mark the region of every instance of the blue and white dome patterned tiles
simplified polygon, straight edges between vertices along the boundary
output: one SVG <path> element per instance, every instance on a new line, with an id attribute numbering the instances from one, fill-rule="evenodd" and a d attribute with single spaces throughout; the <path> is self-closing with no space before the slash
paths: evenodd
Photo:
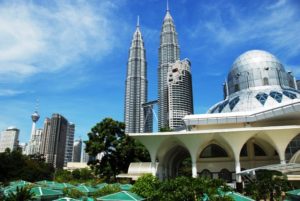
<path id="1" fill-rule="evenodd" d="M 296 89 L 296 86 L 292 74 L 286 72 L 283 66 L 277 58 L 268 52 L 259 50 L 252 50 L 243 54 L 236 59 L 228 75 L 228 79 L 227 92 L 227 96 L 225 100 L 221 101 L 213 106 L 208 111 L 208 113 L 244 112 L 248 111 L 259 110 L 270 108 L 291 102 L 295 99 L 300 99 L 300 91 Z"/>

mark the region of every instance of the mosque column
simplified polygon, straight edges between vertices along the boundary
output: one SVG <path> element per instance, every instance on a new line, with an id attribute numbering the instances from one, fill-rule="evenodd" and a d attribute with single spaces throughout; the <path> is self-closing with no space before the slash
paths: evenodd
<path id="1" fill-rule="evenodd" d="M 192 159 L 192 176 L 193 178 L 197 178 L 198 177 L 197 170 L 197 158 L 195 155 L 191 157 Z"/>
<path id="2" fill-rule="evenodd" d="M 151 172 L 153 176 L 156 176 L 156 154 L 150 154 L 151 156 L 150 155 L 151 159 Z"/>
<path id="3" fill-rule="evenodd" d="M 240 162 L 241 161 L 237 160 L 235 162 L 235 167 L 236 177 L 236 181 L 237 183 L 241 183 L 242 182 L 241 175 L 239 175 L 237 174 L 241 172 L 241 169 Z"/>

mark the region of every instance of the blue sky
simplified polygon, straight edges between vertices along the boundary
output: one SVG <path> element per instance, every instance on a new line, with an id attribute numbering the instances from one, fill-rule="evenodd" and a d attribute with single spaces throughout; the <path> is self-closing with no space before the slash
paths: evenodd
<path id="1" fill-rule="evenodd" d="M 76 138 L 80 137 L 86 140 L 86 134 L 92 126 L 107 116 L 123 122 L 124 89 L 128 51 L 135 28 L 137 15 L 140 15 L 140 23 L 146 49 L 148 66 L 149 100 L 155 100 L 157 96 L 157 75 L 159 36 L 162 23 L 166 10 L 166 0 L 128 0 L 28 1 L 21 1 L 7 0 L 0 3 L 0 131 L 13 125 L 21 129 L 20 142 L 26 142 L 30 139 L 31 121 L 30 115 L 34 112 L 37 98 L 39 102 L 39 112 L 41 117 L 37 125 L 42 128 L 45 117 L 51 117 L 52 113 L 60 113 L 70 121 L 76 123 Z M 211 106 L 223 98 L 222 85 L 235 58 L 247 50 L 256 49 L 262 49 L 271 52 L 284 64 L 287 70 L 292 70 L 295 76 L 300 80 L 300 2 L 296 0 L 254 0 L 250 1 L 242 0 L 217 0 L 213 1 L 201 0 L 169 0 L 171 14 L 174 20 L 178 34 L 181 51 L 181 59 L 189 58 L 192 63 L 194 106 L 195 113 L 204 113 Z"/>

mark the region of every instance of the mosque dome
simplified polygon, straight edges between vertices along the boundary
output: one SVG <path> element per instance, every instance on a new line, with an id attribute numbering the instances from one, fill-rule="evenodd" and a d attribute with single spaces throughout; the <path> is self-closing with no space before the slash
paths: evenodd
<path id="1" fill-rule="evenodd" d="M 252 50 L 244 53 L 235 60 L 228 75 L 228 82 L 224 85 L 225 100 L 218 103 L 209 109 L 208 113 L 223 113 L 227 112 L 250 111 L 260 109 L 264 109 L 276 106 L 276 104 L 281 104 L 300 98 L 300 93 L 297 89 L 294 76 L 290 72 L 286 72 L 281 62 L 273 55 L 265 51 L 259 50 Z"/>

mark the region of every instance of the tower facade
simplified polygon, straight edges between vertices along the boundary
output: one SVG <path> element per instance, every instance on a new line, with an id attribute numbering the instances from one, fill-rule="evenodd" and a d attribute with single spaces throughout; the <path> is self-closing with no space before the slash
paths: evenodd
<path id="1" fill-rule="evenodd" d="M 184 125 L 182 118 L 187 115 L 193 114 L 193 98 L 192 87 L 191 64 L 188 59 L 185 59 L 181 61 L 177 61 L 169 68 L 168 75 L 168 90 L 169 112 L 169 127 L 176 130 L 183 127 Z"/>
<path id="2" fill-rule="evenodd" d="M 64 162 L 64 166 L 68 166 L 67 165 L 68 162 L 72 162 L 73 151 L 74 137 L 75 129 L 75 125 L 74 123 L 70 123 L 68 124 L 67 135 L 66 144 L 65 153 Z"/>
<path id="3" fill-rule="evenodd" d="M 18 129 L 14 127 L 10 127 L 3 131 L 1 132 L 0 139 L 0 153 L 3 152 L 8 148 L 12 151 L 16 149 L 18 149 L 17 148 L 19 144 L 19 129 Z"/>
<path id="4" fill-rule="evenodd" d="M 125 129 L 125 133 L 136 133 L 145 132 L 145 117 L 144 110 L 142 104 L 147 103 L 147 66 L 145 49 L 143 40 L 139 25 L 139 20 L 138 18 L 137 26 L 132 38 L 131 46 L 129 52 L 129 57 L 127 65 L 127 73 L 125 85 L 125 107 L 124 118 L 126 127 Z"/>
<path id="5" fill-rule="evenodd" d="M 45 146 L 45 151 L 46 161 L 47 163 L 51 163 L 56 168 L 62 168 L 64 165 L 65 152 L 67 139 L 68 126 L 68 122 L 66 118 L 59 114 L 53 114 L 50 122 L 50 126 L 49 135 L 47 135 Z"/>
<path id="6" fill-rule="evenodd" d="M 168 89 L 168 80 L 167 76 L 168 74 L 168 70 L 175 61 L 179 60 L 180 51 L 177 34 L 175 27 L 174 22 L 170 14 L 168 6 L 167 5 L 167 10 L 164 19 L 160 36 L 159 58 L 158 73 L 158 125 L 159 129 L 162 128 L 169 127 L 169 112 Z"/>
<path id="7" fill-rule="evenodd" d="M 82 141 L 81 139 L 79 140 L 75 140 L 73 147 L 73 157 L 72 161 L 75 162 L 81 162 L 82 145 Z"/>

